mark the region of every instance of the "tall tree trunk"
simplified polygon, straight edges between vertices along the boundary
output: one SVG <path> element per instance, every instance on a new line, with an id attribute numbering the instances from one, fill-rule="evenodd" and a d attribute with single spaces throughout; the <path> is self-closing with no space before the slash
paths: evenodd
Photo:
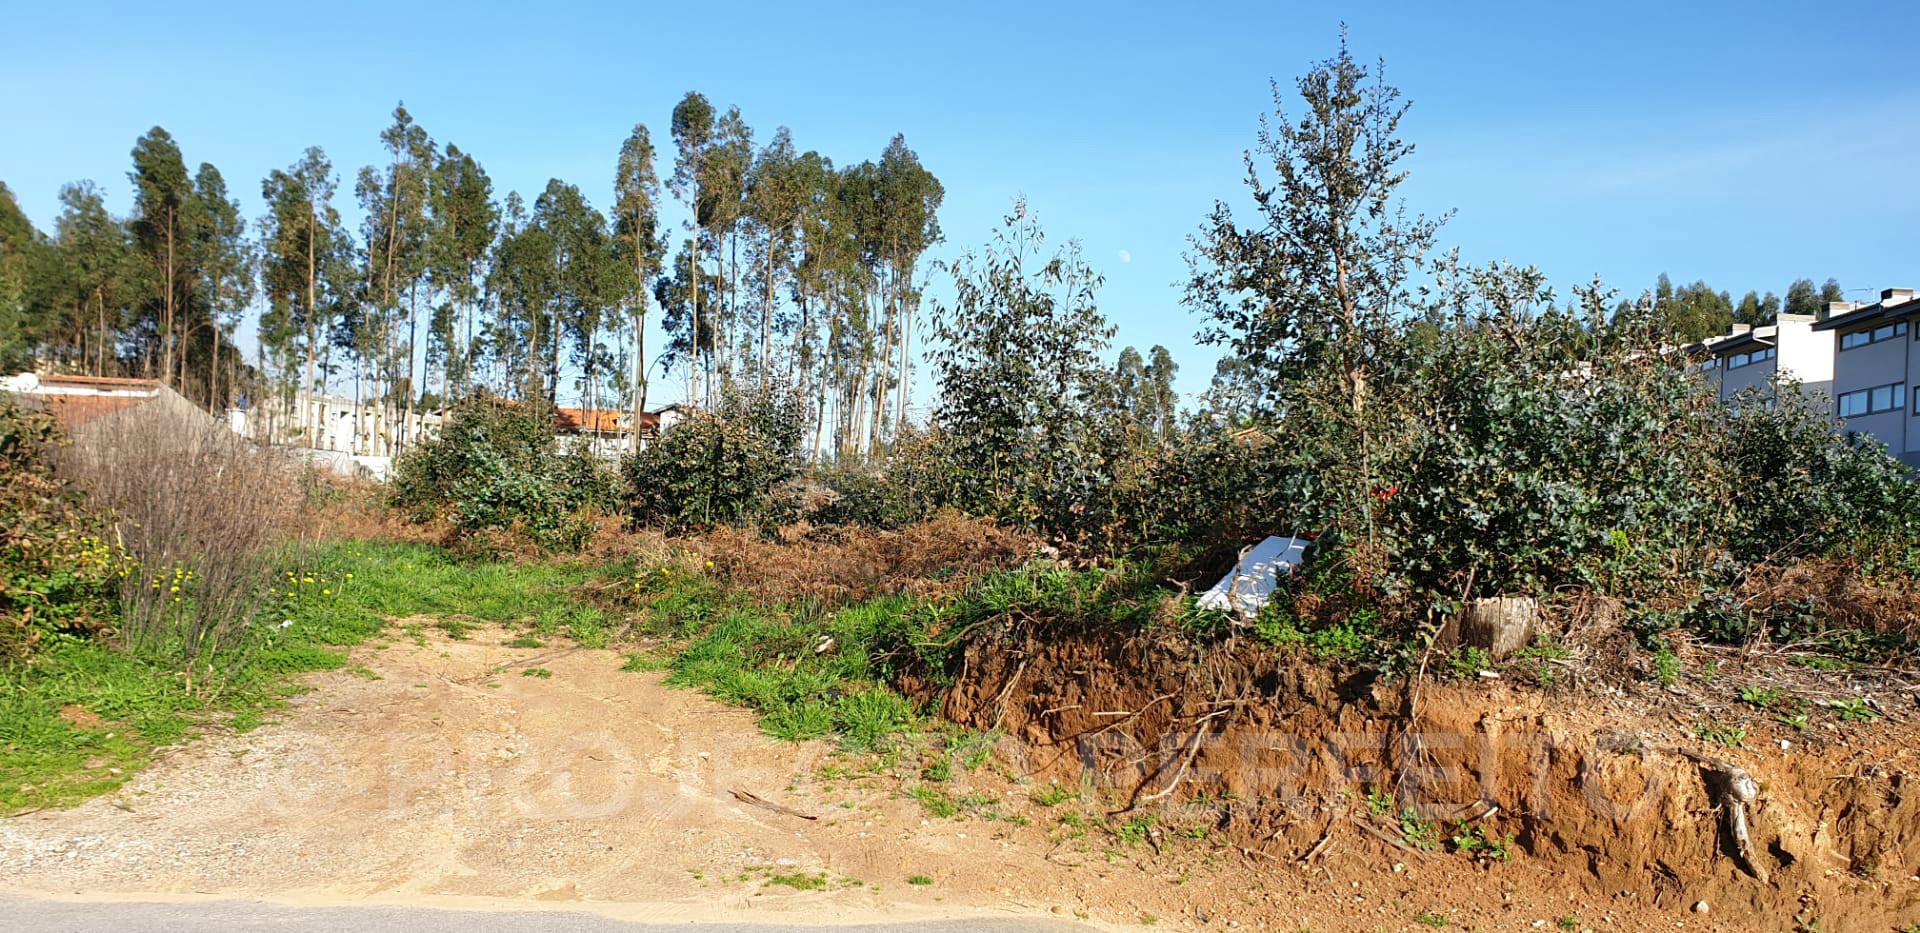
<path id="1" fill-rule="evenodd" d="M 407 362 L 407 376 L 405 405 L 400 432 L 400 445 L 403 449 L 413 441 L 416 401 L 420 394 L 415 368 L 417 337 L 417 315 L 418 279 L 409 286 L 409 328 L 406 346 Z"/>
<path id="2" fill-rule="evenodd" d="M 766 397 L 770 383 L 770 359 L 771 319 L 773 310 L 775 286 L 774 279 L 774 257 L 778 242 L 777 234 L 769 229 L 765 278 L 765 292 L 761 323 L 759 373 L 761 396 Z"/>
<path id="3" fill-rule="evenodd" d="M 95 350 L 95 360 L 94 373 L 95 377 L 104 376 L 104 360 L 108 338 L 104 309 L 104 297 L 100 288 L 96 286 L 94 293 L 98 331 L 98 340 Z"/>
<path id="4" fill-rule="evenodd" d="M 700 300 L 701 294 L 699 284 L 700 260 L 700 232 L 697 219 L 697 206 L 699 202 L 699 188 L 696 184 L 693 203 L 695 207 L 696 219 L 690 249 L 691 311 L 691 328 L 689 342 L 690 353 L 688 379 L 688 401 L 690 405 L 699 405 L 702 388 L 698 375 L 700 363 Z"/>
<path id="5" fill-rule="evenodd" d="M 173 333 L 176 299 L 174 245 L 176 210 L 171 204 L 167 209 L 166 248 L 166 266 L 164 278 L 166 291 L 163 301 L 164 317 L 161 339 L 162 382 L 171 382 L 173 355 Z"/>
<path id="6" fill-rule="evenodd" d="M 307 240 L 307 264 L 306 287 L 307 308 L 306 321 L 306 367 L 301 399 L 297 400 L 301 407 L 300 423 L 297 428 L 306 436 L 306 446 L 314 446 L 312 439 L 312 425 L 318 420 L 313 408 L 313 402 L 317 301 L 316 293 L 317 281 L 317 262 L 315 253 L 317 234 L 317 217 L 313 214 L 309 205 L 309 228 Z"/>

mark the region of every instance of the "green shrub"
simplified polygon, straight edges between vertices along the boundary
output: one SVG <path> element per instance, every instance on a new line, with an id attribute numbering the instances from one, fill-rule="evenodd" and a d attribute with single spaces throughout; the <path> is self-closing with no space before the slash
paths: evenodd
<path id="1" fill-rule="evenodd" d="M 51 416 L 22 408 L 8 396 L 0 395 L 0 529 L 0 627 L 0 663 L 25 657 L 53 638 L 94 635 L 111 627 L 115 619 L 115 596 L 129 558 L 107 541 L 107 523 L 87 508 L 82 497 L 54 476 L 52 454 L 61 439 Z"/>
<path id="2" fill-rule="evenodd" d="M 797 435 L 781 417 L 756 409 L 744 409 L 729 417 L 696 416 L 666 432 L 660 439 L 626 461 L 622 468 L 628 514 L 636 524 L 676 531 L 720 525 L 756 525 L 771 517 L 776 487 L 797 475 Z"/>
<path id="3" fill-rule="evenodd" d="M 610 469 L 584 450 L 561 454 L 556 445 L 551 411 L 540 405 L 519 404 L 482 394 L 458 405 L 439 434 L 405 454 L 396 465 L 391 502 L 418 520 L 447 519 L 463 534 L 493 530 L 521 532 L 542 549 L 578 550 L 591 534 L 591 515 L 616 505 L 617 478 Z"/>
<path id="4" fill-rule="evenodd" d="M 1920 488 L 1911 481 L 1908 470 L 1874 441 L 1848 437 L 1791 382 L 1774 386 L 1779 402 L 1763 405 L 1758 398 L 1743 399 L 1729 408 L 1725 423 L 1726 443 L 1723 460 L 1728 478 L 1724 533 L 1728 550 L 1740 561 L 1780 560 L 1845 552 L 1871 558 L 1883 556 L 1878 549 L 1893 548 L 1895 560 L 1906 563 L 1920 529 Z"/>

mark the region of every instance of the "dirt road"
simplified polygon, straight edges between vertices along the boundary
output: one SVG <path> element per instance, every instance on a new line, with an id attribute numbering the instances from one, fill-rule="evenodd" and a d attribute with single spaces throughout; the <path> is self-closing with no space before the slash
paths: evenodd
<path id="1" fill-rule="evenodd" d="M 751 714 L 660 683 L 661 674 L 621 672 L 621 657 L 609 651 L 508 648 L 499 630 L 479 630 L 468 640 L 398 641 L 355 653 L 364 667 L 321 676 L 273 722 L 248 734 L 218 734 L 169 754 L 117 794 L 62 812 L 40 812 L 0 822 L 0 876 L 14 893 L 221 895 L 321 902 L 503 899 L 549 905 L 645 904 L 655 920 L 804 918 L 808 922 L 872 922 L 979 916 L 1072 918 L 1092 912 L 1070 885 L 1046 883 L 1006 857 L 1013 843 L 974 823 L 928 819 L 894 782 L 837 774 L 829 745 L 778 743 L 761 735 Z"/>
<path id="2" fill-rule="evenodd" d="M 682 923 L 650 922 L 643 911 L 583 912 L 560 909 L 479 911 L 398 906 L 322 906 L 275 904 L 241 900 L 152 902 L 138 901 L 67 901 L 0 897 L 0 909 L 13 933 L 167 933 L 188 929 L 201 933 L 248 933 L 259 930 L 287 933 L 653 933 L 686 929 Z M 865 933 L 1069 933 L 1078 927 L 1058 921 L 986 918 L 971 918 L 835 927 Z M 788 924 L 720 922 L 701 926 L 702 933 L 806 933 L 819 927 Z"/>

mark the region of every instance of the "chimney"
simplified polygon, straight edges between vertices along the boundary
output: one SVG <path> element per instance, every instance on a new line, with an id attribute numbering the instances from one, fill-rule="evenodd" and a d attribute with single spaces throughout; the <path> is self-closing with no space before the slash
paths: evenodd
<path id="1" fill-rule="evenodd" d="M 1736 323 L 1731 326 L 1730 336 L 1736 336 L 1750 333 L 1753 329 L 1752 324 Z"/>
<path id="2" fill-rule="evenodd" d="M 1910 288 L 1888 288 L 1882 290 L 1880 303 L 1887 306 L 1905 303 L 1914 299 L 1915 290 Z"/>
<path id="3" fill-rule="evenodd" d="M 1826 303 L 1817 316 L 1819 320 L 1827 320 L 1834 316 L 1852 311 L 1859 307 L 1856 303 L 1845 301 L 1832 301 Z"/>

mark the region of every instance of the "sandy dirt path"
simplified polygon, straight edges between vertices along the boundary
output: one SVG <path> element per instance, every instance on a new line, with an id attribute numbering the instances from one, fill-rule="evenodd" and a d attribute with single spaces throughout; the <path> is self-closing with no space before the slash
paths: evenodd
<path id="1" fill-rule="evenodd" d="M 265 897 L 293 902 L 478 903 L 487 899 L 556 906 L 645 905 L 632 919 L 752 919 L 853 922 L 989 915 L 1074 920 L 1094 912 L 1075 887 L 1033 872 L 1012 841 L 970 822 L 930 821 L 893 781 L 821 778 L 833 758 L 830 745 L 779 743 L 761 736 L 752 714 L 661 683 L 661 674 L 621 672 L 621 656 L 607 650 L 508 648 L 502 630 L 482 628 L 466 640 L 397 641 L 355 652 L 361 668 L 318 676 L 274 721 L 248 734 L 215 734 L 167 755 L 118 793 L 66 811 L 32 813 L 0 823 L 0 883 L 15 894 Z M 807 819 L 740 800 L 735 790 L 816 818 Z"/>

